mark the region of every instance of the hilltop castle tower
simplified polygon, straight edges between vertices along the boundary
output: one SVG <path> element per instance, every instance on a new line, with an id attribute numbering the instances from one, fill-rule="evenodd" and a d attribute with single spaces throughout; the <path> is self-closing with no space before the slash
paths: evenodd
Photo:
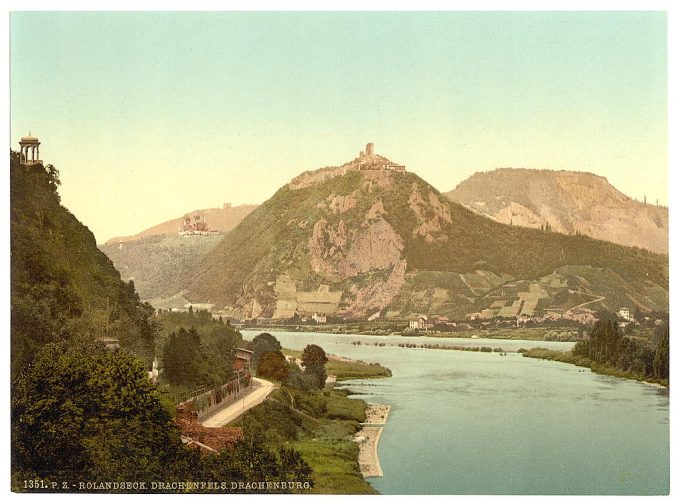
<path id="1" fill-rule="evenodd" d="M 355 164 L 353 169 L 363 170 L 388 170 L 402 173 L 406 171 L 405 166 L 394 163 L 383 157 L 374 153 L 374 144 L 370 142 L 366 144 L 366 149 L 360 151 L 358 159 L 355 159 Z"/>
<path id="2" fill-rule="evenodd" d="M 20 145 L 20 162 L 27 165 L 38 164 L 42 164 L 42 160 L 39 159 L 39 147 L 40 143 L 37 137 L 31 136 L 30 131 L 28 136 L 22 137 L 19 143 Z"/>

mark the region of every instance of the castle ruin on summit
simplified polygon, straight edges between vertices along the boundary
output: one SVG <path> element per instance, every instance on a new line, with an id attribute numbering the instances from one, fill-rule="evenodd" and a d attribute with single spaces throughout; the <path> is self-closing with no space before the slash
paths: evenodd
<path id="1" fill-rule="evenodd" d="M 374 143 L 367 143 L 365 150 L 360 151 L 358 158 L 355 159 L 356 165 L 356 169 L 363 170 L 386 170 L 400 172 L 405 172 L 405 166 L 393 162 L 379 155 L 375 154 L 374 149 Z"/>

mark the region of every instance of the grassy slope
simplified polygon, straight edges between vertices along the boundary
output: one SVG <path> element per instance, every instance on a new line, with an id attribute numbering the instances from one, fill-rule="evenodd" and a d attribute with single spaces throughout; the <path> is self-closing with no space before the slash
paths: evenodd
<path id="1" fill-rule="evenodd" d="M 291 389 L 287 389 L 295 398 L 295 410 L 291 406 L 289 394 L 281 389 L 272 393 L 269 400 L 250 410 L 240 419 L 235 420 L 231 425 L 243 427 L 246 440 L 251 436 L 259 436 L 272 448 L 293 447 L 301 452 L 303 459 L 312 467 L 315 485 L 311 493 L 334 494 L 356 494 L 377 493 L 362 477 L 358 463 L 358 445 L 352 441 L 354 433 L 360 429 L 359 423 L 365 420 L 365 401 L 347 398 L 347 391 L 333 390 L 304 392 Z"/>

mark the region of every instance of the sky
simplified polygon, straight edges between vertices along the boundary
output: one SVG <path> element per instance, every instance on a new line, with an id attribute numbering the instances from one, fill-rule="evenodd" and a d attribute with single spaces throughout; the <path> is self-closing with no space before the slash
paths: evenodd
<path id="1" fill-rule="evenodd" d="M 10 22 L 10 134 L 13 149 L 28 131 L 41 140 L 40 157 L 60 170 L 62 203 L 93 231 L 99 244 L 119 235 L 128 235 L 195 209 L 266 201 L 280 187 L 303 171 L 349 162 L 371 140 L 376 152 L 400 163 L 442 191 L 448 191 L 475 172 L 507 167 L 586 171 L 605 176 L 619 190 L 642 201 L 668 203 L 667 28 L 664 12 L 590 12 L 577 12 L 317 13 L 311 12 L 207 13 L 12 12 Z"/>

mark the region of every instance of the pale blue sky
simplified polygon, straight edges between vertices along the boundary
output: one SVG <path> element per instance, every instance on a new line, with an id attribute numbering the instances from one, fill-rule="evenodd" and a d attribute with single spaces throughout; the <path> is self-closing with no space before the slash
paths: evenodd
<path id="1" fill-rule="evenodd" d="M 604 176 L 630 196 L 667 203 L 666 20 L 665 13 L 577 13 L 57 13 L 13 13 L 11 19 L 11 134 L 13 147 L 29 130 L 41 139 L 41 157 L 62 171 L 62 202 L 91 228 L 100 243 L 116 235 L 130 234 L 190 210 L 231 203 L 261 203 L 299 172 L 351 160 L 367 141 L 375 141 L 377 152 L 403 164 L 444 192 L 477 171 L 509 166 L 590 171 Z"/>

